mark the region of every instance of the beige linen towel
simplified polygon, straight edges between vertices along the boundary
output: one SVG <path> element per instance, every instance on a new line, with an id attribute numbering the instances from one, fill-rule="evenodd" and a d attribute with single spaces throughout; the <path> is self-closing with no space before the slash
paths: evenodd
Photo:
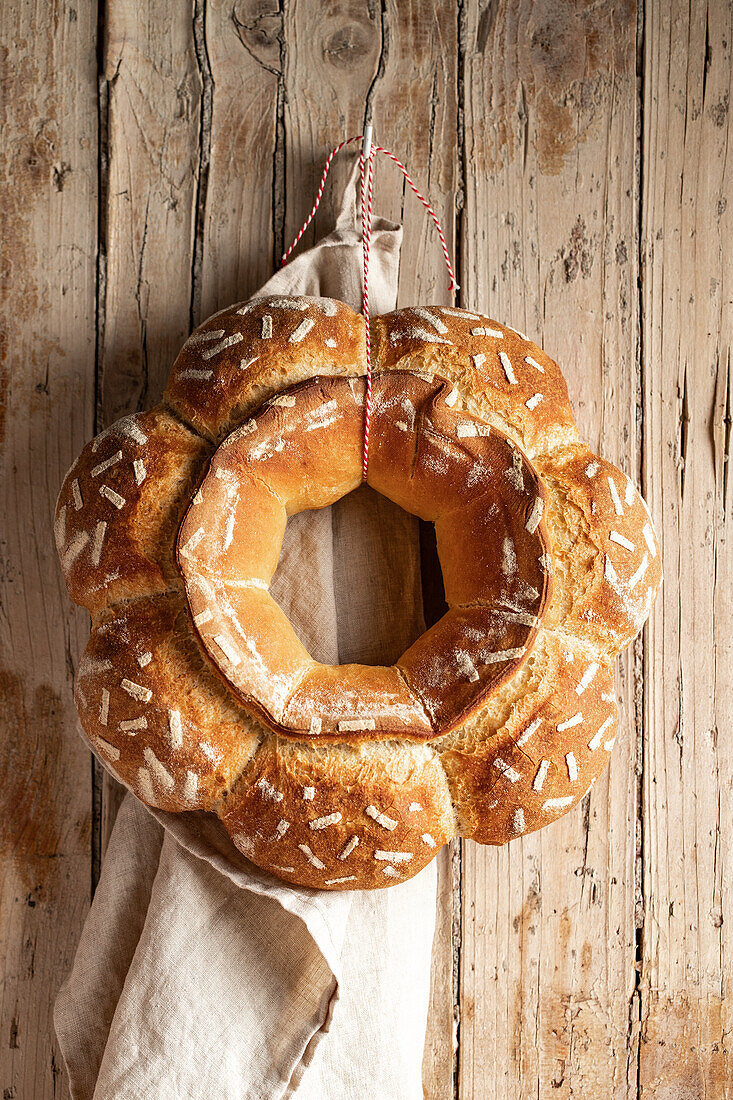
<path id="1" fill-rule="evenodd" d="M 128 793 L 119 813 L 70 976 L 56 1002 L 55 1027 L 75 1100 L 263 1100 L 296 1096 L 298 1100 L 416 1100 L 422 1096 L 421 1065 L 427 1012 L 436 894 L 435 864 L 410 881 L 384 891 L 327 893 L 292 888 L 260 871 L 239 854 L 214 815 L 153 813 Z M 417 522 L 364 486 L 331 508 L 291 519 L 272 591 L 314 657 L 327 662 L 392 662 L 423 629 Z M 361 307 L 361 248 L 355 212 L 355 177 L 353 173 L 335 231 L 274 276 L 261 292 L 321 294 Z M 395 306 L 401 227 L 375 220 L 370 287 L 375 314 Z"/>

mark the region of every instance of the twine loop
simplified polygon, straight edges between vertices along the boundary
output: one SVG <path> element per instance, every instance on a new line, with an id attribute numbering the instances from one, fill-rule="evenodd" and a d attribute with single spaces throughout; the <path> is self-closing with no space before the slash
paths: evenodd
<path id="1" fill-rule="evenodd" d="M 282 256 L 281 266 L 285 266 L 316 214 L 323 195 L 328 174 L 335 156 L 348 145 L 361 141 L 360 162 L 360 180 L 362 255 L 363 280 L 362 285 L 362 310 L 366 327 L 366 389 L 364 419 L 364 437 L 362 471 L 363 482 L 367 479 L 370 421 L 372 402 L 372 380 L 370 334 L 369 285 L 369 273 L 373 212 L 373 183 L 375 154 L 380 153 L 389 158 L 400 170 L 410 188 L 428 212 L 436 228 L 450 279 L 450 291 L 454 292 L 459 290 L 441 224 L 431 204 L 417 188 L 403 163 L 390 151 L 372 142 L 372 125 L 366 125 L 364 133 L 344 140 L 330 152 L 325 163 L 313 208 L 289 247 Z"/>

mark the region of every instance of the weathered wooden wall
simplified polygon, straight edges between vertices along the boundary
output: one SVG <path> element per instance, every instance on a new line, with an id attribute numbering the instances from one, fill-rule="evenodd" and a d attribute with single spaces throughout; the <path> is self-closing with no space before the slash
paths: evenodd
<path id="1" fill-rule="evenodd" d="M 4 525 L 0 532 L 3 864 L 0 903 L 5 960 L 0 1037 L 0 1086 L 8 1100 L 66 1095 L 50 1024 L 52 1001 L 72 959 L 117 803 L 115 787 L 93 767 L 76 734 L 70 684 L 87 625 L 65 598 L 48 529 L 54 497 L 67 463 L 96 427 L 158 399 L 176 348 L 199 319 L 260 286 L 307 212 L 327 148 L 362 125 L 365 101 L 375 110 L 378 139 L 401 155 L 435 204 L 460 267 L 461 299 L 527 331 L 564 365 L 581 427 L 591 443 L 641 481 L 663 535 L 667 583 L 645 637 L 621 663 L 617 679 L 624 720 L 609 772 L 576 813 L 497 852 L 467 844 L 442 853 L 431 1017 L 425 1054 L 425 1091 L 430 1100 L 532 1097 L 692 1100 L 733 1096 L 728 950 L 732 751 L 731 376 L 730 170 L 727 157 L 733 28 L 731 3 L 591 0 L 338 0 L 188 0 L 59 1 L 50 5 L 11 0 L 2 11 L 0 199 L 3 280 L 0 423 Z M 401 301 L 446 301 L 446 279 L 432 228 L 395 171 L 379 164 L 376 210 L 405 224 Z M 327 199 L 307 241 L 327 229 L 333 208 Z"/>

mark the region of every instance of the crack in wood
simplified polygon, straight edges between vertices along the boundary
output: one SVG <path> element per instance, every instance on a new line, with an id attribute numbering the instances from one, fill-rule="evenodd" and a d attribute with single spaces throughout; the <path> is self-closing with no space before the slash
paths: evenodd
<path id="1" fill-rule="evenodd" d="M 193 251 L 192 255 L 189 321 L 189 332 L 201 323 L 202 272 L 209 172 L 211 153 L 213 101 L 214 86 L 208 49 L 206 24 L 209 0 L 194 0 L 193 15 L 193 34 L 194 48 L 201 89 L 201 114 L 200 119 L 197 182 L 194 207 L 195 211 Z"/>

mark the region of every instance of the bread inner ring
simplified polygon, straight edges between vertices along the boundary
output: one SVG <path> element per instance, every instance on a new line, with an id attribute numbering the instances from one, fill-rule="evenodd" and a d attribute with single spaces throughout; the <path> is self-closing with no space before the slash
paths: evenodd
<path id="1" fill-rule="evenodd" d="M 195 630 L 203 646 L 235 693 L 274 731 L 296 738 L 340 740 L 397 736 L 423 740 L 442 735 L 460 723 L 528 657 L 550 594 L 550 558 L 541 482 L 526 456 L 500 432 L 457 408 L 450 384 L 399 370 L 374 376 L 368 483 L 409 512 L 434 523 L 449 611 L 405 652 L 394 666 L 326 665 L 314 661 L 268 591 L 278 560 L 288 515 L 332 504 L 361 484 L 364 388 L 363 379 L 315 378 L 279 395 L 222 442 L 189 506 L 178 535 L 177 554 Z"/>

